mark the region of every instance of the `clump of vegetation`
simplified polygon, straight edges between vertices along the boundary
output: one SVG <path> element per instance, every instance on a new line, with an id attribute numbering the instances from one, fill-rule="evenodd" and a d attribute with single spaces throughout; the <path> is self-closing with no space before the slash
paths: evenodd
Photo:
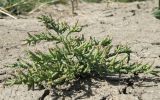
<path id="1" fill-rule="evenodd" d="M 79 36 L 71 35 L 75 33 L 81 32 L 82 28 L 78 26 L 77 22 L 73 27 L 64 22 L 57 22 L 50 17 L 46 16 L 38 17 L 44 24 L 48 30 L 47 32 L 32 35 L 28 34 L 29 38 L 25 40 L 27 44 L 31 45 L 35 45 L 41 41 L 52 42 L 55 46 L 55 48 L 48 48 L 48 52 L 46 53 L 39 51 L 33 52 L 28 50 L 29 59 L 22 59 L 10 66 L 16 68 L 13 78 L 7 81 L 7 84 L 26 84 L 29 88 L 40 87 L 55 87 L 67 83 L 67 84 L 82 78 L 103 77 L 108 75 L 112 75 L 119 74 L 120 77 L 122 73 L 123 74 L 130 74 L 147 73 L 156 74 L 156 71 L 152 70 L 152 66 L 146 64 L 144 65 L 140 63 L 130 63 L 130 53 L 132 52 L 129 47 L 120 45 L 113 47 L 111 38 L 107 37 L 102 40 L 98 40 L 92 37 L 87 40 L 83 35 Z M 52 32 L 49 30 L 53 30 Z"/>
<path id="2" fill-rule="evenodd" d="M 154 18 L 160 19 L 160 9 L 158 9 L 152 14 L 156 17 Z"/>
<path id="3" fill-rule="evenodd" d="M 20 14 L 25 14 L 31 11 L 35 8 L 45 3 L 47 4 L 56 3 L 63 3 L 63 4 L 68 2 L 65 0 L 1 0 L 0 3 L 0 7 L 2 7 L 6 10 L 12 13 L 13 14 L 19 15 Z"/>
<path id="4" fill-rule="evenodd" d="M 159 8 L 155 10 L 153 14 L 155 17 L 155 18 L 160 19 L 160 0 L 159 0 L 158 7 Z"/>

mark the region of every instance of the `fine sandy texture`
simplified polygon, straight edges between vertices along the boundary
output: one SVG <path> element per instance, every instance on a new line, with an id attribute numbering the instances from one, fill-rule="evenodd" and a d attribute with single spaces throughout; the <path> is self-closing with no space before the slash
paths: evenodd
<path id="1" fill-rule="evenodd" d="M 70 5 L 54 5 L 41 7 L 39 11 L 35 11 L 34 13 L 27 16 L 19 16 L 19 19 L 15 20 L 8 18 L 0 19 L 0 100 L 36 100 L 43 94 L 43 90 L 28 91 L 26 86 L 17 86 L 17 85 L 5 87 L 3 85 L 3 81 L 8 78 L 13 69 L 5 67 L 6 64 L 10 64 L 14 62 L 19 58 L 25 58 L 26 54 L 26 50 L 32 49 L 33 50 L 44 50 L 52 44 L 46 43 L 42 43 L 34 47 L 23 45 L 23 40 L 27 38 L 27 32 L 36 33 L 41 32 L 45 29 L 43 25 L 35 18 L 43 14 L 47 14 L 58 20 L 65 21 L 69 22 L 71 24 L 75 23 L 78 19 L 80 25 L 84 26 L 82 33 L 87 37 L 91 36 L 95 37 L 99 39 L 109 36 L 113 38 L 113 44 L 128 44 L 134 52 L 132 55 L 132 61 L 140 61 L 154 63 L 153 66 L 160 67 L 160 20 L 153 17 L 152 13 L 155 8 L 158 4 L 158 0 L 149 0 L 144 2 L 122 3 L 110 3 L 108 7 L 106 3 L 97 4 L 93 3 L 80 3 L 79 7 L 76 11 L 78 15 L 72 16 L 70 9 Z M 158 76 L 156 79 L 149 79 L 145 81 L 141 87 L 137 87 L 127 90 L 131 93 L 125 94 L 119 94 L 118 90 L 123 87 L 118 84 L 113 84 L 112 82 L 91 80 L 93 82 L 86 82 L 86 88 L 88 88 L 87 93 L 83 89 L 77 92 L 69 91 L 65 96 L 64 94 L 65 99 L 61 97 L 57 98 L 51 97 L 50 95 L 46 97 L 46 100 L 56 99 L 71 100 L 81 99 L 90 100 L 99 100 L 105 97 L 109 98 L 105 100 L 160 100 L 160 85 Z M 76 88 L 79 88 L 78 84 Z"/>

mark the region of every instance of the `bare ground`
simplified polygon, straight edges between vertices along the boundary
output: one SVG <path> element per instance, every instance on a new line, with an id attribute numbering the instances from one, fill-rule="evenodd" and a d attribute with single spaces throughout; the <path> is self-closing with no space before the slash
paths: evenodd
<path id="1" fill-rule="evenodd" d="M 16 59 L 25 57 L 26 53 L 25 51 L 31 49 L 45 49 L 51 44 L 43 43 L 39 45 L 35 48 L 23 45 L 23 41 L 27 37 L 27 32 L 36 33 L 41 32 L 45 29 L 39 21 L 35 18 L 43 14 L 49 14 L 53 16 L 53 18 L 63 20 L 68 22 L 71 24 L 75 23 L 78 20 L 80 24 L 84 27 L 82 32 L 86 37 L 93 36 L 100 39 L 108 35 L 112 37 L 115 45 L 120 43 L 123 44 L 128 44 L 134 52 L 132 55 L 132 60 L 136 61 L 153 62 L 155 66 L 160 67 L 160 20 L 154 18 L 152 14 L 154 9 L 157 5 L 158 0 L 149 0 L 144 2 L 124 3 L 110 3 L 108 8 L 106 3 L 96 4 L 81 3 L 78 10 L 76 12 L 79 14 L 76 16 L 72 16 L 70 10 L 70 6 L 58 5 L 54 5 L 47 7 L 46 6 L 41 8 L 40 11 L 37 11 L 32 14 L 25 16 L 19 16 L 19 19 L 15 20 L 8 18 L 0 19 L 0 100 L 36 100 L 43 94 L 43 90 L 28 91 L 26 86 L 18 85 L 3 87 L 3 80 L 8 77 L 12 69 L 5 67 L 6 64 L 10 64 L 16 61 Z M 92 80 L 92 82 L 87 82 L 85 86 L 89 89 L 85 92 L 83 89 L 77 92 L 73 91 L 68 91 L 65 96 L 64 94 L 65 100 L 72 100 L 80 99 L 91 100 L 100 100 L 104 97 L 109 98 L 105 100 L 160 100 L 160 88 L 159 77 L 155 77 L 154 79 L 149 79 L 144 82 L 142 86 L 138 87 L 136 85 L 134 89 L 129 89 L 129 94 L 119 94 L 119 88 L 122 88 L 123 86 L 116 84 L 111 83 L 107 81 L 100 81 Z M 62 99 L 64 100 L 62 97 L 56 98 L 50 96 L 46 96 L 46 100 L 57 99 L 61 100 Z M 75 87 L 78 88 L 79 86 Z"/>

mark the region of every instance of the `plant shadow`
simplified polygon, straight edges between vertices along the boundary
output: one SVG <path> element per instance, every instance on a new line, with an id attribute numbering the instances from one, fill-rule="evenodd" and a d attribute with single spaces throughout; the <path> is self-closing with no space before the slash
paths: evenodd
<path id="1" fill-rule="evenodd" d="M 76 81 L 75 80 L 72 84 L 74 85 L 72 85 L 68 88 L 67 89 L 63 89 L 61 90 L 62 94 L 60 95 L 56 95 L 54 94 L 58 94 L 54 92 L 54 88 L 53 91 L 54 95 L 51 96 L 53 96 L 53 100 L 56 100 L 60 98 L 65 99 L 67 97 L 72 98 L 72 96 L 79 92 L 82 92 L 83 90 L 83 94 L 75 98 L 74 99 L 74 100 L 87 98 L 93 95 L 91 87 L 95 87 L 94 86 L 96 87 L 96 84 L 92 82 L 92 79 L 90 78 L 86 78 L 84 79 L 80 79 Z"/>
<path id="2" fill-rule="evenodd" d="M 96 83 L 99 82 L 106 82 L 112 85 L 120 85 L 119 82 L 128 78 L 124 77 L 123 77 L 119 79 L 119 76 L 117 75 L 111 75 L 113 76 L 101 77 L 95 76 L 93 77 L 81 78 L 76 81 L 74 81 L 70 87 L 66 89 L 60 89 L 62 93 L 63 94 L 59 95 L 56 93 L 54 92 L 57 90 L 53 89 L 53 93 L 55 94 L 52 95 L 53 99 L 54 100 L 62 99 L 65 100 L 66 97 L 68 97 L 72 99 L 74 98 L 71 98 L 76 95 L 76 98 L 75 96 L 74 100 L 89 98 L 89 97 L 94 95 L 93 92 L 93 88 L 98 88 L 96 89 L 100 88 L 99 84 Z M 79 93 L 80 95 L 78 96 L 75 94 Z M 94 83 L 93 81 L 94 79 Z"/>
<path id="3" fill-rule="evenodd" d="M 111 75 L 113 76 L 108 76 L 104 78 L 100 77 L 93 77 L 81 78 L 76 81 L 73 82 L 72 85 L 71 85 L 67 88 L 56 90 L 55 87 L 52 91 L 53 94 L 51 95 L 53 99 L 51 100 L 57 100 L 61 99 L 64 100 L 67 98 L 65 97 L 72 99 L 73 99 L 74 96 L 74 100 L 83 99 L 88 98 L 94 95 L 93 92 L 93 88 L 100 88 L 98 83 L 97 85 L 98 80 L 99 82 L 102 81 L 104 82 L 105 81 L 110 84 L 114 86 L 123 85 L 127 85 L 127 83 L 128 79 L 132 79 L 134 80 L 133 83 L 134 81 L 134 86 L 143 87 L 153 87 L 158 85 L 152 84 L 153 85 L 147 84 L 137 84 L 138 82 L 143 80 L 143 83 L 154 82 L 154 83 L 158 83 L 160 82 L 160 78 L 156 77 L 158 78 L 152 77 L 146 77 L 144 78 L 140 77 L 136 78 L 134 76 L 134 78 L 132 77 L 124 76 L 120 78 L 119 77 L 118 75 Z M 55 91 L 61 91 L 61 94 L 57 94 L 59 93 Z M 97 82 L 93 82 L 94 79 Z M 76 95 L 79 94 L 78 96 Z"/>

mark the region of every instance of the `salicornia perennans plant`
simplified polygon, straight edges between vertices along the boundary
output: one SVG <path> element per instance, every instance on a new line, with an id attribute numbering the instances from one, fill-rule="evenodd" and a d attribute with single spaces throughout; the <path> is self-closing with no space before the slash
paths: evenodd
<path id="1" fill-rule="evenodd" d="M 158 9 L 156 9 L 153 13 L 153 15 L 156 17 L 154 18 L 160 19 L 160 0 L 159 1 L 158 5 Z"/>
<path id="2" fill-rule="evenodd" d="M 30 51 L 28 52 L 29 56 L 29 60 L 20 60 L 11 66 L 17 68 L 17 70 L 13 78 L 7 82 L 11 84 L 26 84 L 30 87 L 38 86 L 39 87 L 48 87 L 60 85 L 65 83 L 69 83 L 81 78 L 96 76 L 97 77 L 104 77 L 107 75 L 121 74 L 144 73 L 150 73 L 154 74 L 156 72 L 152 70 L 152 67 L 148 65 L 144 65 L 140 63 L 133 63 L 129 62 L 130 60 L 130 55 L 131 51 L 129 47 L 121 45 L 115 47 L 112 45 L 112 41 L 108 36 L 102 40 L 98 40 L 92 37 L 89 39 L 85 39 L 84 35 L 79 36 L 71 35 L 74 33 L 81 32 L 82 28 L 78 26 L 77 22 L 73 27 L 64 22 L 57 22 L 50 17 L 46 16 L 42 16 L 38 18 L 44 23 L 44 24 L 48 30 L 47 32 L 32 35 L 28 34 L 29 38 L 25 40 L 29 45 L 35 45 L 42 41 L 48 41 L 52 42 L 56 46 L 53 48 L 49 48 L 47 54 L 40 51 L 34 52 Z M 53 34 L 50 30 L 54 30 Z"/>

